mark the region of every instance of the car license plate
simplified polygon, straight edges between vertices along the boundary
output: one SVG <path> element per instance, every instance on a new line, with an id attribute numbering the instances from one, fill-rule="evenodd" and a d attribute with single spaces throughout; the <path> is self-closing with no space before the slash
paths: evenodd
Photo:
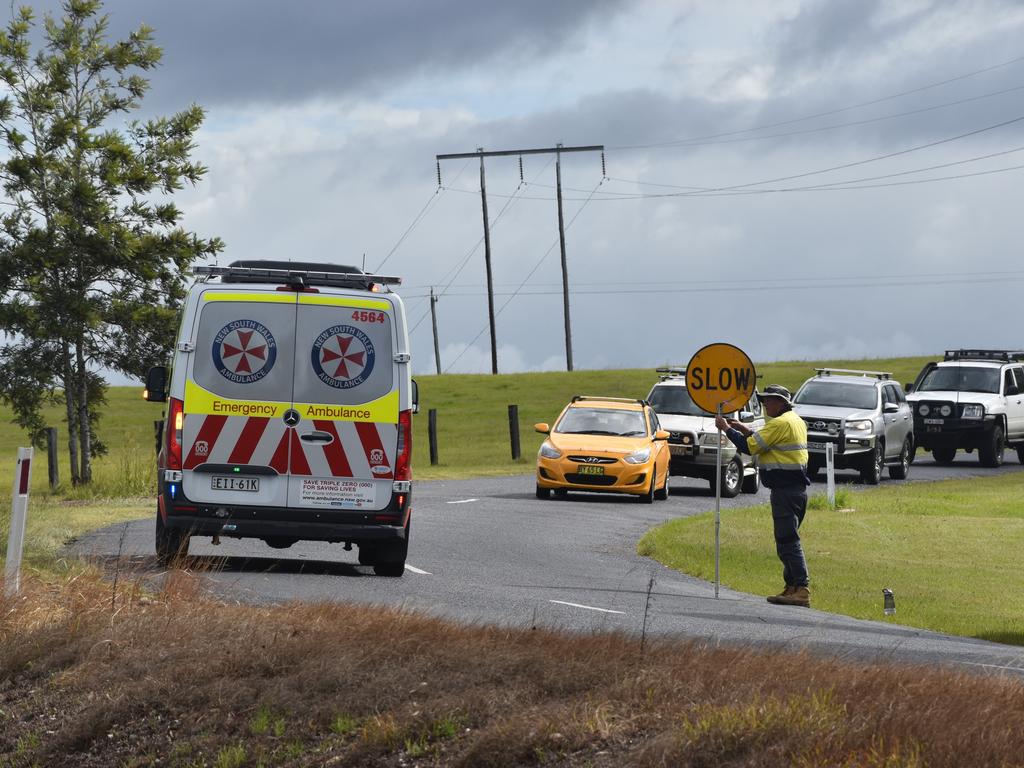
<path id="1" fill-rule="evenodd" d="M 259 492 L 259 478 L 255 477 L 222 476 L 216 475 L 211 478 L 211 488 L 215 490 Z"/>
<path id="2" fill-rule="evenodd" d="M 604 475 L 604 467 L 597 465 L 579 465 L 577 470 L 580 475 Z"/>
<path id="3" fill-rule="evenodd" d="M 815 450 L 826 450 L 826 444 L 822 442 L 817 442 L 809 441 L 807 444 L 808 449 Z"/>
<path id="4" fill-rule="evenodd" d="M 944 424 L 944 419 L 938 418 L 926 418 L 923 420 L 925 424 L 938 425 Z"/>

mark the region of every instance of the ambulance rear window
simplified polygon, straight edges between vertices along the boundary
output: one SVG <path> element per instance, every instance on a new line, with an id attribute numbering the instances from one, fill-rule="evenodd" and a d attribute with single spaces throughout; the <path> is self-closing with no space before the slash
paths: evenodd
<path id="1" fill-rule="evenodd" d="M 200 313 L 195 341 L 193 379 L 198 385 L 224 398 L 281 402 L 291 402 L 295 319 L 295 301 L 284 303 L 261 301 L 257 300 L 207 300 Z M 206 294 L 212 299 L 217 294 Z"/>

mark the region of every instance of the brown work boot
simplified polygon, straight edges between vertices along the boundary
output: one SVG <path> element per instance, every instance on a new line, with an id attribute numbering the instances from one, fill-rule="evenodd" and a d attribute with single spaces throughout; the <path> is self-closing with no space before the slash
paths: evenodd
<path id="1" fill-rule="evenodd" d="M 789 587 L 786 592 L 776 596 L 767 597 L 769 603 L 780 605 L 789 605 L 803 607 L 810 607 L 810 592 L 808 586 L 798 586 L 794 587 Z"/>
<path id="2" fill-rule="evenodd" d="M 780 598 L 786 597 L 790 595 L 795 588 L 792 586 L 787 584 L 782 592 L 777 595 L 769 596 L 767 598 L 768 602 L 774 603 Z"/>

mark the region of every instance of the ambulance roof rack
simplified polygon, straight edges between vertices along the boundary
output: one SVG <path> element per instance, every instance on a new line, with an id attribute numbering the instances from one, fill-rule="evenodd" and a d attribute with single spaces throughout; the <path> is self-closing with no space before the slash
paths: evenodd
<path id="1" fill-rule="evenodd" d="M 571 399 L 572 404 L 581 401 L 601 401 L 632 404 L 649 405 L 648 401 L 643 399 L 610 397 L 575 395 Z"/>
<path id="2" fill-rule="evenodd" d="M 656 373 L 659 374 L 659 380 L 665 380 L 671 378 L 684 377 L 686 372 L 686 367 L 663 367 L 656 369 Z"/>
<path id="3" fill-rule="evenodd" d="M 401 283 L 401 277 L 365 274 L 356 267 L 323 263 L 275 261 L 269 260 L 245 260 L 233 262 L 227 266 L 195 266 L 192 273 L 205 278 L 220 277 L 222 283 L 280 283 L 296 287 L 315 286 L 325 286 L 373 290 L 373 285 L 395 285 Z"/>
<path id="4" fill-rule="evenodd" d="M 853 369 L 829 368 L 815 368 L 816 376 L 830 376 L 834 374 L 845 375 L 857 375 L 865 377 L 873 377 L 882 380 L 887 380 L 892 378 L 892 374 L 888 372 Z"/>
<path id="5" fill-rule="evenodd" d="M 959 349 L 955 350 L 945 350 L 944 361 L 958 361 L 962 360 L 979 361 L 988 361 L 1015 362 L 1024 360 L 1024 351 L 998 350 L 972 349 Z"/>

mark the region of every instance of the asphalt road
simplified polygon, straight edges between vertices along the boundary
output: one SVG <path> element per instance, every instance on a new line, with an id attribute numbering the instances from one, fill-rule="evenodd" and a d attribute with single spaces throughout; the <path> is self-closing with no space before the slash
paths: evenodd
<path id="1" fill-rule="evenodd" d="M 302 542 L 285 551 L 271 549 L 260 541 L 226 539 L 217 547 L 207 538 L 192 538 L 189 551 L 198 565 L 212 568 L 204 577 L 211 593 L 222 599 L 259 604 L 296 600 L 357 602 L 406 608 L 469 623 L 487 623 L 519 627 L 542 626 L 575 631 L 622 631 L 667 635 L 735 645 L 776 645 L 857 658 L 963 665 L 969 669 L 1024 675 L 1024 649 L 899 626 L 891 621 L 864 621 L 811 609 L 771 606 L 763 598 L 722 589 L 716 600 L 713 584 L 676 572 L 635 553 L 636 543 L 647 529 L 673 518 L 701 513 L 715 508 L 704 482 L 674 477 L 670 499 L 645 506 L 631 498 L 608 495 L 571 495 L 567 500 L 536 500 L 532 475 L 455 481 L 419 482 L 414 486 L 412 535 L 406 573 L 401 579 L 377 577 L 339 545 Z M 74 543 L 74 551 L 98 561 L 139 572 L 144 578 L 159 579 L 162 574 L 153 554 L 153 519 L 103 528 Z M 991 475 L 1024 470 L 1009 451 L 1007 464 L 997 470 L 979 468 L 974 456 L 960 454 L 954 466 L 939 467 L 924 453 L 911 468 L 909 482 Z M 722 500 L 722 511 L 768 500 L 763 492 Z M 854 473 L 838 472 L 836 479 L 861 489 Z M 824 482 L 817 482 L 811 492 L 824 490 Z"/>

